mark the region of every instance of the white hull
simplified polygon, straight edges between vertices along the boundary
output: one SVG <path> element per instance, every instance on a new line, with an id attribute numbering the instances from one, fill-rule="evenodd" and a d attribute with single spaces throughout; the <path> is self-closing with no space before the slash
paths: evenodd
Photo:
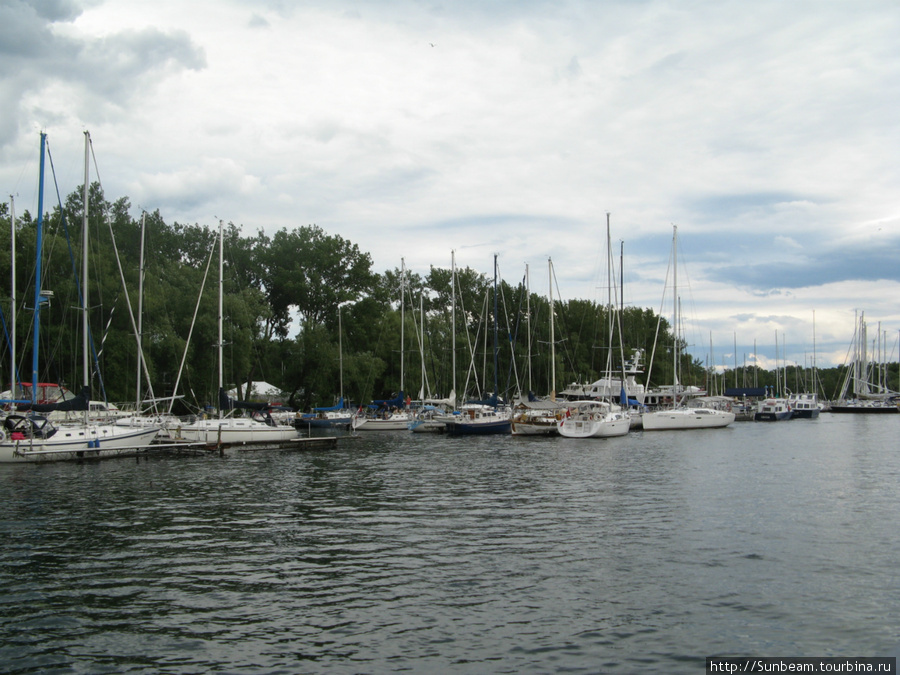
<path id="1" fill-rule="evenodd" d="M 354 417 L 352 421 L 352 429 L 358 431 L 407 431 L 412 420 L 409 415 L 399 414 L 393 414 L 388 419 L 374 418 L 366 418 Z"/>
<path id="2" fill-rule="evenodd" d="M 595 438 L 624 436 L 629 432 L 631 425 L 630 417 L 619 414 L 614 414 L 610 416 L 604 416 L 598 419 L 580 419 L 576 417 L 568 418 L 560 421 L 558 427 L 559 435 L 568 438 Z"/>
<path id="3" fill-rule="evenodd" d="M 643 430 L 669 430 L 715 428 L 726 427 L 734 421 L 736 415 L 732 412 L 703 408 L 680 408 L 672 410 L 657 411 L 644 413 L 642 417 Z"/>
<path id="4" fill-rule="evenodd" d="M 151 444 L 159 431 L 158 427 L 131 429 L 108 425 L 92 425 L 86 426 L 63 426 L 49 438 L 27 438 L 16 440 L 5 434 L 0 446 L 0 463 L 9 463 L 43 461 L 58 461 L 121 456 L 145 449 Z"/>
<path id="5" fill-rule="evenodd" d="M 514 420 L 511 424 L 511 431 L 512 435 L 523 436 L 535 436 L 558 435 L 558 430 L 556 420 L 551 423 L 515 422 Z"/>
<path id="6" fill-rule="evenodd" d="M 204 443 L 208 445 L 228 444 L 273 444 L 291 440 L 298 437 L 298 432 L 291 427 L 283 426 L 271 426 L 249 418 L 226 418 L 222 419 L 201 420 L 190 424 L 181 425 L 175 431 L 179 439 L 194 442 Z"/>
<path id="7" fill-rule="evenodd" d="M 181 424 L 181 420 L 177 417 L 173 415 L 168 415 L 146 416 L 137 415 L 129 417 L 121 417 L 115 420 L 114 425 L 131 429 L 147 429 L 153 427 L 159 427 L 159 433 L 158 437 L 165 438 L 171 438 L 175 436 L 175 429 Z"/>

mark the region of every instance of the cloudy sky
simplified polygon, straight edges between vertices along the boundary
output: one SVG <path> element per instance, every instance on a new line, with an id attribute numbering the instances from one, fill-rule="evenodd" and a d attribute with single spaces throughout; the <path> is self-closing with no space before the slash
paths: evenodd
<path id="1" fill-rule="evenodd" d="M 533 292 L 547 293 L 547 258 L 553 259 L 559 292 L 566 298 L 606 299 L 606 213 L 616 254 L 624 241 L 626 303 L 660 310 L 675 224 L 678 228 L 679 288 L 694 354 L 705 360 L 712 340 L 715 363 L 740 364 L 757 349 L 763 367 L 773 367 L 775 336 L 791 361 L 810 364 L 814 346 L 820 366 L 843 362 L 852 336 L 855 310 L 865 311 L 871 340 L 880 324 L 896 361 L 900 313 L 900 7 L 896 0 L 843 2 L 759 0 L 453 0 L 304 0 L 131 0 L 0 0 L 0 190 L 16 196 L 16 212 L 36 208 L 38 132 L 47 131 L 63 195 L 82 183 L 84 130 L 90 130 L 107 197 L 129 196 L 135 211 L 159 209 L 165 220 L 214 225 L 219 217 L 245 226 L 248 233 L 314 223 L 372 253 L 377 272 L 405 265 L 424 275 L 430 266 L 449 267 L 452 249 L 459 265 L 490 273 L 496 252 L 504 279 L 516 284 L 529 264 Z"/>

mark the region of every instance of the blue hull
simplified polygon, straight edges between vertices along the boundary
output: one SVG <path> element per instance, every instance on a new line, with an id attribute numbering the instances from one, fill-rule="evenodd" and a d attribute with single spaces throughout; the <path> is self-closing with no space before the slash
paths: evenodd
<path id="1" fill-rule="evenodd" d="M 511 434 L 511 421 L 499 421 L 501 422 L 480 423 L 471 424 L 456 422 L 446 423 L 446 432 L 453 435 L 486 435 Z"/>

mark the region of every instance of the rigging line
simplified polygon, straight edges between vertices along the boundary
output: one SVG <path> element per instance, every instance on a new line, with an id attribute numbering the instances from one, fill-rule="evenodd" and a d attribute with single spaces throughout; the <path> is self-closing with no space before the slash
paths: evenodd
<path id="1" fill-rule="evenodd" d="M 189 348 L 199 308 L 212 260 L 215 252 L 217 248 L 214 241 L 211 247 L 209 256 L 192 318 L 191 324 L 185 344 L 185 346 L 175 383 L 173 389 L 173 395 L 177 393 Z M 174 403 L 174 398 L 169 404 L 167 413 L 171 414 Z M 196 396 L 191 388 L 191 392 L 196 404 Z"/>
<path id="2" fill-rule="evenodd" d="M 100 205 L 108 227 L 115 255 L 122 286 L 125 291 L 126 303 L 133 333 L 135 337 L 142 364 L 150 398 L 155 398 L 147 361 L 143 352 L 142 346 L 130 297 L 127 291 L 127 286 L 116 240 L 110 211 L 105 200 L 101 200 Z M 101 193 L 104 191 L 98 164 L 94 150 L 92 139 L 88 133 L 88 141 L 90 152 Z M 112 309 L 110 315 L 110 323 L 112 319 Z M 143 270 L 139 270 L 140 275 Z"/>

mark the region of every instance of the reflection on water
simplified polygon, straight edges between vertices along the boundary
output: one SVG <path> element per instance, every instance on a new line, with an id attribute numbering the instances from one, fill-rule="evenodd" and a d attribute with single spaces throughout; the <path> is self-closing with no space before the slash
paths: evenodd
<path id="1" fill-rule="evenodd" d="M 899 418 L 826 417 L 770 424 L 739 423 L 726 430 L 640 433 L 617 439 L 457 438 L 399 433 L 342 438 L 335 450 L 234 452 L 230 456 L 117 460 L 95 463 L 0 467 L 2 633 L 0 661 L 10 672 L 389 672 L 403 670 L 418 672 L 699 672 L 707 655 L 871 656 L 889 654 L 900 641 L 893 618 L 898 608 L 896 509 L 900 499 Z"/>

